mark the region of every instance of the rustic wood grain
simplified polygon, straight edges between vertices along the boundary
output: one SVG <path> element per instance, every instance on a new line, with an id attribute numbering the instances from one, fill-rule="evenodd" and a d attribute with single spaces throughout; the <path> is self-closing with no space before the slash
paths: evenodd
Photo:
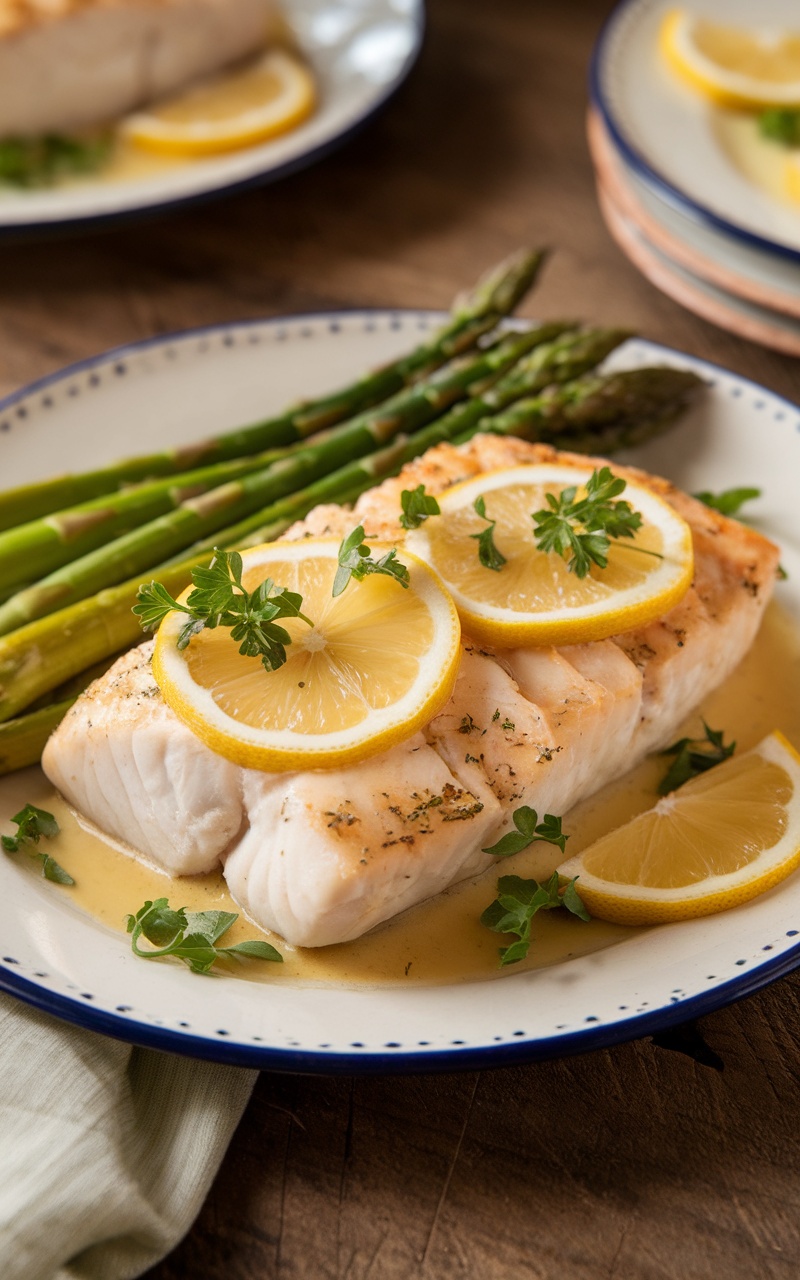
<path id="1" fill-rule="evenodd" d="M 702 1280 L 794 1280 L 800 1273 L 800 1018 L 800 978 L 792 977 L 679 1033 L 556 1062 L 488 1072 L 425 1077 L 323 1078 L 263 1075 L 200 1217 L 179 1249 L 149 1273 L 149 1280 Z M 528 311 L 617 324 L 732 368 L 792 398 L 800 398 L 800 363 L 737 339 L 683 311 L 638 275 L 610 240 L 597 211 L 584 132 L 588 55 L 610 4 L 596 0 L 547 5 L 530 0 L 431 0 L 429 38 L 417 69 L 390 108 L 338 154 L 282 183 L 165 218 L 91 235 L 2 246 L 0 393 L 110 345 L 194 325 L 293 311 L 354 305 L 444 306 L 464 281 L 521 243 L 550 244 L 555 251 Z"/>

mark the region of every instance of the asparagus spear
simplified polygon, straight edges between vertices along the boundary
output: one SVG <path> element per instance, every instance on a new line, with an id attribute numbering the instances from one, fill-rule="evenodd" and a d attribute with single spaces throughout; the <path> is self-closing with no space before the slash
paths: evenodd
<path id="1" fill-rule="evenodd" d="M 464 443 L 480 430 L 550 443 L 557 447 L 582 452 L 618 450 L 648 438 L 662 429 L 683 410 L 692 396 L 705 384 L 693 372 L 663 367 L 621 371 L 604 376 L 594 375 L 584 376 L 564 388 L 552 387 L 537 397 L 520 399 L 505 412 L 482 421 L 457 437 L 456 443 Z"/>
<path id="2" fill-rule="evenodd" d="M 138 576 L 0 638 L 0 722 L 9 719 L 88 664 L 133 643 L 140 634 L 137 621 L 130 611 L 142 578 Z M 702 383 L 694 375 L 672 370 L 636 370 L 633 374 L 614 374 L 564 385 L 532 400 L 512 428 L 513 411 L 486 420 L 482 426 L 513 435 L 517 430 L 539 438 L 547 438 L 547 423 L 555 436 L 577 426 L 579 440 L 585 440 L 591 427 L 591 405 L 597 409 L 604 451 L 628 444 L 632 427 L 645 421 L 662 427 L 685 403 L 688 395 Z M 345 468 L 349 490 L 336 492 L 336 480 L 330 475 L 300 494 L 292 517 L 285 506 L 280 531 L 320 501 L 335 497 L 339 502 L 354 497 L 354 470 Z M 174 596 L 188 584 L 192 567 L 209 562 L 211 551 L 196 548 L 186 559 L 157 566 L 152 572 Z M 440 422 L 392 447 L 391 470 L 396 470 L 406 459 L 405 450 L 426 448 L 442 433 Z M 356 469 L 373 468 L 365 489 L 378 478 L 377 454 L 354 465 Z M 274 526 L 261 527 L 249 533 L 260 542 L 276 535 Z M 224 533 L 217 535 L 217 545 L 234 546 Z M 614 424 L 615 408 L 621 425 L 617 435 Z M 463 438 L 477 434 L 474 427 Z"/>
<path id="3" fill-rule="evenodd" d="M 453 438 L 470 428 L 478 429 L 483 420 L 523 397 L 531 396 L 552 384 L 561 384 L 572 380 L 592 369 L 631 335 L 628 331 L 617 329 L 596 329 L 585 331 L 567 330 L 550 341 L 534 348 L 530 354 L 524 357 L 503 377 L 480 394 L 471 396 L 468 402 L 457 405 L 440 420 L 447 434 L 444 438 Z"/>
<path id="4" fill-rule="evenodd" d="M 73 559 L 77 547 L 95 548 L 112 522 L 103 518 L 104 512 L 90 513 L 85 529 L 64 541 L 64 528 L 70 534 L 75 524 L 62 525 L 52 516 L 0 535 L 0 574 L 28 576 L 55 562 L 57 568 L 32 586 L 20 591 L 0 606 L 0 634 L 151 566 L 199 539 L 277 499 L 355 457 L 368 453 L 404 428 L 414 428 L 437 414 L 440 408 L 461 397 L 474 383 L 495 379 L 544 338 L 552 336 L 553 325 L 510 334 L 484 353 L 457 361 L 429 380 L 398 394 L 376 413 L 371 412 L 333 430 L 327 438 L 267 467 L 182 502 L 170 512 Z"/>
<path id="5" fill-rule="evenodd" d="M 467 394 L 472 386 L 498 377 L 544 338 L 552 337 L 552 325 L 507 335 L 489 349 L 454 361 L 434 376 L 398 393 L 378 408 L 352 418 L 296 452 L 259 470 L 184 500 L 166 514 L 115 538 L 120 522 L 127 529 L 128 509 L 124 495 L 119 505 L 125 509 L 118 518 L 113 502 L 102 498 L 0 534 L 0 582 L 4 585 L 47 574 L 100 548 L 87 568 L 89 591 L 145 567 L 234 520 L 240 518 L 347 461 L 368 452 L 403 430 L 415 429 Z M 24 593 L 23 611 L 43 592 L 50 597 L 72 578 L 68 567 L 66 576 L 40 587 L 38 583 Z M 1 606 L 5 619 L 2 632 L 17 624 L 18 610 L 14 599 Z M 123 570 L 107 576 L 116 559 Z"/>
<path id="6" fill-rule="evenodd" d="M 58 725 L 80 694 L 76 693 L 73 697 L 49 704 L 35 711 L 0 724 L 0 777 L 38 762 L 48 738 Z"/>
<path id="7" fill-rule="evenodd" d="M 484 275 L 473 289 L 457 296 L 446 324 L 412 352 L 370 373 L 343 388 L 311 402 L 299 404 L 270 419 L 192 445 L 175 447 L 158 453 L 125 460 L 88 473 L 63 476 L 14 488 L 0 495 L 0 530 L 117 490 L 132 483 L 291 444 L 373 406 L 467 350 L 515 308 L 533 284 L 546 254 L 539 250 L 517 252 Z"/>

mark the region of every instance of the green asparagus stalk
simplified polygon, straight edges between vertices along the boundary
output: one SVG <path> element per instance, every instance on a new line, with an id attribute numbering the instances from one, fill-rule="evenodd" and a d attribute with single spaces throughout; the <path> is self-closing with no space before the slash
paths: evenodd
<path id="1" fill-rule="evenodd" d="M 480 394 L 473 394 L 466 403 L 456 405 L 440 421 L 446 432 L 445 438 L 452 439 L 469 429 L 481 430 L 483 421 L 521 398 L 533 396 L 552 384 L 561 384 L 573 380 L 595 367 L 631 335 L 628 331 L 617 329 L 598 329 L 585 331 L 566 330 L 551 341 L 535 347 L 529 355 L 525 356 L 504 376 Z"/>
<path id="2" fill-rule="evenodd" d="M 0 776 L 37 763 L 40 759 L 47 740 L 76 700 L 79 694 L 50 704 L 35 711 L 0 724 Z"/>
<path id="3" fill-rule="evenodd" d="M 94 664 L 30 705 L 25 715 L 0 724 L 0 777 L 38 762 L 48 738 L 84 689 L 110 667 L 119 655 L 114 654 Z"/>
<path id="4" fill-rule="evenodd" d="M 138 576 L 29 624 L 0 639 L 0 722 L 17 716 L 34 701 L 88 665 L 136 641 L 140 634 L 136 618 L 130 611 L 142 578 Z M 550 438 L 575 428 L 577 439 L 586 439 L 591 428 L 592 405 L 599 415 L 598 428 L 606 452 L 628 444 L 637 422 L 664 426 L 702 383 L 694 375 L 672 370 L 637 370 L 630 374 L 613 374 L 569 383 L 528 401 L 526 409 L 512 422 L 518 408 L 485 420 L 482 427 L 505 434 L 525 433 L 529 438 Z M 443 437 L 440 421 L 404 441 L 398 439 L 390 449 L 342 469 L 338 481 L 329 475 L 299 494 L 290 514 L 291 500 L 282 505 L 277 514 L 262 513 L 263 524 L 247 531 L 225 530 L 216 536 L 217 546 L 244 545 L 244 537 L 263 542 L 276 535 L 322 500 L 351 500 L 359 490 L 358 474 L 366 467 L 371 473 L 360 477 L 365 489 L 385 474 L 391 474 L 406 460 Z M 174 596 L 188 584 L 192 567 L 210 562 L 211 549 L 200 547 L 182 560 L 159 565 L 150 571 Z M 461 439 L 471 438 L 477 431 L 472 427 Z M 615 411 L 621 428 L 615 434 Z"/>
<path id="5" fill-rule="evenodd" d="M 335 429 L 324 442 L 310 444 L 306 449 L 267 468 L 186 500 L 169 512 L 60 567 L 0 605 L 0 634 L 7 634 L 15 628 L 160 562 L 194 542 L 319 478 L 334 467 L 369 452 L 405 427 L 415 428 L 468 390 L 473 383 L 497 378 L 544 337 L 551 335 L 551 326 L 508 335 L 489 351 L 453 363 L 432 379 L 400 393 L 378 417 L 373 412 Z M 79 541 L 95 542 L 98 529 L 88 528 L 84 537 L 73 537 L 68 545 L 59 541 L 53 516 L 0 536 L 0 570 L 28 574 L 50 554 L 57 560 Z"/>
<path id="6" fill-rule="evenodd" d="M 511 313 L 532 286 L 545 256 L 543 251 L 519 251 L 486 274 L 473 289 L 456 297 L 448 323 L 412 352 L 319 399 L 293 406 L 276 417 L 191 445 L 126 460 L 93 471 L 20 486 L 0 494 L 0 531 L 114 491 L 126 485 L 288 445 L 368 409 L 473 347 L 480 338 Z"/>
<path id="7" fill-rule="evenodd" d="M 551 387 L 540 396 L 520 399 L 505 412 L 484 420 L 457 437 L 456 443 L 464 443 L 480 430 L 542 442 L 577 452 L 615 451 L 648 438 L 662 429 L 678 415 L 704 384 L 701 378 L 691 372 L 664 367 L 621 371 L 606 375 L 587 375 L 562 388 Z"/>
<path id="8" fill-rule="evenodd" d="M 357 416 L 299 450 L 259 470 L 183 500 L 165 514 L 117 537 L 119 524 L 126 529 L 135 495 L 122 496 L 116 506 L 103 498 L 0 533 L 0 585 L 51 574 L 66 564 L 66 574 L 23 592 L 23 603 L 16 596 L 2 606 L 1 634 L 19 624 L 20 608 L 24 617 L 38 615 L 25 612 L 42 594 L 57 601 L 60 589 L 74 578 L 69 566 L 99 548 L 98 555 L 85 565 L 89 592 L 162 559 L 204 535 L 224 526 L 352 459 L 370 451 L 402 431 L 414 430 L 466 395 L 472 387 L 497 378 L 543 339 L 552 336 L 552 325 L 509 334 L 488 349 L 455 361 L 431 378 L 403 390 L 376 409 Z M 122 570 L 107 576 L 116 560 Z M 171 501 L 167 491 L 162 501 Z"/>

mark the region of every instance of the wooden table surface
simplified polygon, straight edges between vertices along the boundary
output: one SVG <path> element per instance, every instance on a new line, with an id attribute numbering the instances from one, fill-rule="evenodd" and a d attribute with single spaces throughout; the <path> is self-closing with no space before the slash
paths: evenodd
<path id="1" fill-rule="evenodd" d="M 793 976 L 742 1002 L 671 1034 L 551 1063 L 453 1075 L 364 1078 L 262 1075 L 205 1206 L 189 1236 L 148 1280 L 403 1280 L 407 1277 L 563 1280 L 794 1280 L 800 1273 L 800 1121 L 799 976 Z M 426 45 L 413 75 L 385 113 L 331 158 L 277 185 L 132 227 L 54 241 L 2 246 L 0 394 L 107 346 L 190 326 L 287 312 L 366 305 L 441 307 L 482 269 L 522 243 L 549 244 L 554 251 L 528 312 L 616 324 L 727 366 L 794 399 L 800 398 L 799 362 L 739 340 L 684 311 L 642 279 L 610 240 L 597 209 L 584 133 L 588 55 L 610 6 L 607 0 L 574 0 L 553 6 L 530 0 L 431 0 Z"/>

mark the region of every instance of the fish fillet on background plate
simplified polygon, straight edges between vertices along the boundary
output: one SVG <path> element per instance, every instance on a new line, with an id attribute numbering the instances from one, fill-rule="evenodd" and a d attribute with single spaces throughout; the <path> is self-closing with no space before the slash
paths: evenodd
<path id="1" fill-rule="evenodd" d="M 736 667 L 754 639 L 775 579 L 779 549 L 758 533 L 712 511 L 660 479 L 621 465 L 615 473 L 649 487 L 669 502 L 693 529 L 696 577 L 685 598 L 663 618 L 612 639 L 556 648 L 491 651 L 464 638 L 459 673 L 451 700 L 423 731 L 387 752 L 344 769 L 273 774 L 240 768 L 205 747 L 162 701 L 150 671 L 151 642 L 126 655 L 78 700 L 47 744 L 42 767 L 64 797 L 99 828 L 175 875 L 194 874 L 222 864 L 231 894 L 252 919 L 301 947 L 346 941 L 490 864 L 482 849 L 500 838 L 520 804 L 559 815 L 669 742 L 688 713 Z M 400 490 L 424 483 L 431 494 L 478 473 L 529 461 L 585 466 L 588 459 L 511 439 L 480 437 L 459 448 L 442 444 L 360 499 L 354 510 L 332 506 L 318 508 L 286 536 L 343 535 L 362 522 L 368 537 L 400 541 Z"/>
<path id="2" fill-rule="evenodd" d="M 70 130 L 107 122 L 141 105 L 155 100 L 266 45 L 275 10 L 272 0 L 0 0 L 0 137 Z"/>

